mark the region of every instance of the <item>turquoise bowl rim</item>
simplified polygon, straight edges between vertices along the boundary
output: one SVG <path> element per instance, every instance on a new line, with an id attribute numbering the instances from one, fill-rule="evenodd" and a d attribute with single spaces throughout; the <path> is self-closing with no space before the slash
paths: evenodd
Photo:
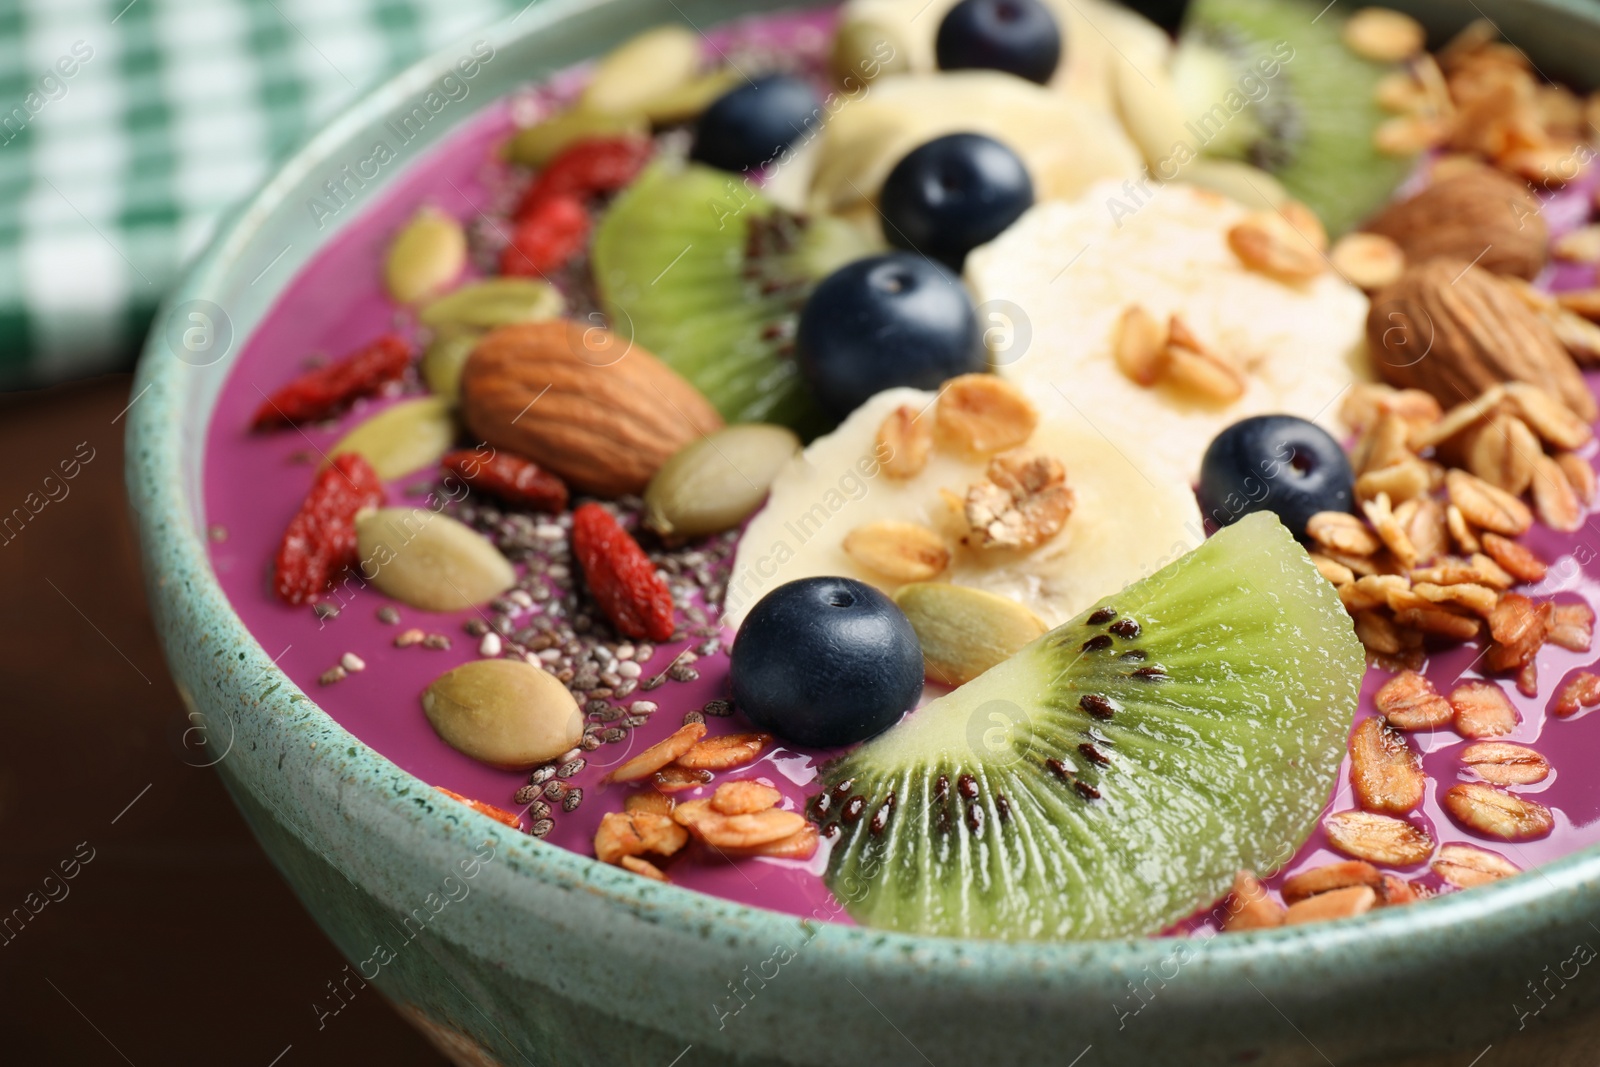
<path id="1" fill-rule="evenodd" d="M 343 813 L 419 822 L 427 832 L 459 840 L 464 831 L 514 858 L 518 878 L 532 894 L 544 886 L 582 888 L 636 919 L 688 936 L 714 922 L 752 953 L 795 931 L 796 917 L 645 880 L 450 806 L 419 807 L 413 789 L 425 785 L 346 732 L 280 670 L 237 617 L 213 575 L 194 499 L 200 485 L 198 464 L 184 456 L 186 416 L 212 402 L 186 364 L 172 357 L 160 325 L 181 302 L 213 297 L 260 266 L 244 261 L 247 244 L 302 182 L 391 110 L 447 71 L 466 46 L 461 42 L 418 62 L 344 111 L 284 164 L 218 234 L 163 305 L 140 362 L 128 430 L 127 482 L 140 531 L 151 602 L 184 695 L 214 687 L 205 700 L 222 699 L 260 716 L 249 726 L 257 741 L 304 754 L 308 748 L 354 753 L 342 763 L 346 778 L 359 780 L 359 799 Z M 1512 945 L 1527 932 L 1530 913 L 1573 929 L 1588 922 L 1584 909 L 1600 880 L 1600 846 L 1593 846 L 1493 885 L 1336 922 L 1233 934 L 1193 946 L 1218 997 L 1229 1000 L 1248 984 L 1314 997 L 1329 981 L 1326 965 L 1333 964 L 1353 980 L 1377 958 L 1461 959 L 1463 934 L 1471 930 L 1474 958 Z M 1029 980 L 1098 994 L 1171 956 L 1173 941 L 1157 938 L 1078 942 L 1007 942 L 918 936 L 822 922 L 814 930 L 813 951 L 843 973 L 870 974 L 876 984 L 910 981 L 942 963 L 953 988 Z M 554 0 L 478 34 L 503 48 L 584 12 L 638 3 L 643 0 Z M 225 670 L 199 671 L 178 650 L 164 620 L 196 619 L 216 647 L 238 651 Z M 1546 0 L 1536 6 L 1593 22 L 1597 14 L 1572 0 Z M 771 0 L 760 6 L 721 0 L 728 13 L 784 6 Z M 1374 991 L 1394 976 L 1366 975 Z M 1307 956 L 1319 956 L 1324 966 L 1302 967 Z"/>

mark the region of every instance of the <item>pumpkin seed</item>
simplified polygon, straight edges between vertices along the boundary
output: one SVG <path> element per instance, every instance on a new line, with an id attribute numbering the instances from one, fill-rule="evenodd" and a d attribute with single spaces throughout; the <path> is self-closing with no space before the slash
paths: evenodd
<path id="1" fill-rule="evenodd" d="M 906 585 L 895 592 L 894 599 L 912 625 L 922 647 L 929 676 L 933 680 L 951 686 L 962 685 L 1010 657 L 1049 628 L 1025 606 L 1013 600 L 983 590 L 941 582 L 922 582 Z"/>
<path id="2" fill-rule="evenodd" d="M 431 392 L 452 403 L 459 402 L 460 380 L 463 368 L 481 336 L 479 331 L 467 329 L 442 330 L 426 348 L 420 364 L 421 374 Z"/>
<path id="3" fill-rule="evenodd" d="M 694 441 L 671 456 L 652 478 L 645 491 L 645 522 L 660 534 L 676 538 L 694 538 L 725 531 L 739 524 L 760 506 L 778 473 L 800 449 L 799 439 L 785 427 L 755 423 L 730 426 Z"/>
<path id="4" fill-rule="evenodd" d="M 575 108 L 552 117 L 520 131 L 507 141 L 504 153 L 508 162 L 530 167 L 542 167 L 568 146 L 582 139 L 632 135 L 643 136 L 649 133 L 649 121 L 642 112 L 618 114 Z"/>
<path id="5" fill-rule="evenodd" d="M 582 734 L 582 719 L 572 695 L 549 673 L 520 660 L 500 659 L 471 661 L 438 677 L 421 697 L 425 713 L 438 735 L 455 749 L 472 758 L 503 769 L 525 769 L 550 760 L 576 745 Z"/>
<path id="6" fill-rule="evenodd" d="M 397 235 L 390 247 L 385 264 L 385 280 L 391 296 L 399 303 L 410 304 L 438 293 L 450 285 L 460 274 L 466 263 L 467 247 L 465 232 L 457 219 L 431 208 L 423 208 Z"/>
<path id="7" fill-rule="evenodd" d="M 329 457 L 344 452 L 355 452 L 367 459 L 383 480 L 394 480 L 435 464 L 453 444 L 456 433 L 449 402 L 442 397 L 431 396 L 402 401 L 365 420 L 349 432 L 328 452 Z"/>
<path id="8" fill-rule="evenodd" d="M 700 67 L 701 43 L 699 36 L 683 25 L 669 24 L 648 30 L 627 41 L 600 60 L 581 98 L 580 108 L 615 114 L 641 111 L 653 100 L 691 81 Z"/>
<path id="9" fill-rule="evenodd" d="M 361 575 L 385 594 L 410 606 L 429 611 L 453 611 L 485 603 L 510 588 L 517 578 L 511 564 L 487 539 L 453 518 L 422 508 L 383 508 L 358 517 L 356 524 Z"/>
<path id="10" fill-rule="evenodd" d="M 715 100 L 743 81 L 742 77 L 736 70 L 725 68 L 698 77 L 645 103 L 643 109 L 644 116 L 654 124 L 665 125 L 687 122 L 697 117 Z"/>
<path id="11" fill-rule="evenodd" d="M 858 91 L 863 86 L 886 74 L 901 73 L 910 69 L 909 51 L 898 33 L 880 24 L 868 21 L 849 21 L 838 27 L 830 60 L 830 70 L 836 83 L 847 91 Z"/>
<path id="12" fill-rule="evenodd" d="M 455 328 L 489 329 L 500 326 L 560 317 L 565 308 L 565 301 L 556 289 L 543 281 L 520 278 L 496 278 L 469 284 L 424 306 L 419 313 L 420 323 L 436 330 Z"/>

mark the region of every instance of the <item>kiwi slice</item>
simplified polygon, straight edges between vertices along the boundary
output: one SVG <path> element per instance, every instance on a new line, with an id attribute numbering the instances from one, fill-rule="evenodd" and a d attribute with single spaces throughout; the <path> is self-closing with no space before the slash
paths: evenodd
<path id="1" fill-rule="evenodd" d="M 1353 228 L 1383 204 L 1414 167 L 1414 161 L 1385 155 L 1374 148 L 1373 133 L 1386 116 L 1373 98 L 1378 79 L 1395 68 L 1366 60 L 1351 52 L 1341 39 L 1345 18 L 1339 9 L 1324 10 L 1324 0 L 1196 0 L 1190 6 L 1172 66 L 1173 82 L 1191 119 L 1188 131 L 1204 143 L 1203 154 L 1242 159 L 1273 174 L 1293 196 L 1311 207 L 1334 236 Z"/>
<path id="2" fill-rule="evenodd" d="M 857 228 L 829 215 L 809 218 L 782 210 L 742 177 L 701 165 L 664 160 L 652 165 L 615 201 L 595 233 L 591 256 L 601 304 L 613 326 L 665 361 L 703 392 L 728 422 L 766 422 L 787 425 L 809 438 L 829 426 L 805 388 L 792 353 L 797 314 L 818 278 L 873 249 Z"/>
<path id="3" fill-rule="evenodd" d="M 1220 898 L 1240 867 L 1266 874 L 1284 865 L 1312 830 L 1334 784 L 1364 672 L 1365 656 L 1339 598 L 1286 529 L 1271 513 L 1256 513 L 1221 531 L 1199 548 L 1036 640 L 966 685 L 927 705 L 887 732 L 826 767 L 809 812 L 835 840 L 827 871 L 828 886 L 859 923 L 909 932 L 1022 940 L 1107 938 L 1153 934 Z"/>

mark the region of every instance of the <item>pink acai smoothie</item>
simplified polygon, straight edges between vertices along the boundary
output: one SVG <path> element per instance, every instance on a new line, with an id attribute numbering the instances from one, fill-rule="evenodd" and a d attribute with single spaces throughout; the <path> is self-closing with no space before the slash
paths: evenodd
<path id="1" fill-rule="evenodd" d="M 614 738 L 583 754 L 585 765 L 528 805 L 512 799 L 529 785 L 527 773 L 493 769 L 454 750 L 437 736 L 422 711 L 421 692 L 445 670 L 480 657 L 481 630 L 495 619 L 488 607 L 438 615 L 399 605 L 363 583 L 347 581 L 321 611 L 283 604 L 272 593 L 269 570 L 279 539 L 306 493 L 323 454 L 356 423 L 423 388 L 413 381 L 398 395 L 363 401 L 331 423 L 261 434 L 248 429 L 262 398 L 304 370 L 309 357 L 339 358 L 387 331 L 416 332 L 383 289 L 381 263 L 395 232 L 424 204 L 473 225 L 505 197 L 510 178 L 496 148 L 516 128 L 515 114 L 573 93 L 583 74 L 575 69 L 521 98 L 497 102 L 467 123 L 343 229 L 293 280 L 239 353 L 213 413 L 206 443 L 204 486 L 212 563 L 232 605 L 269 656 L 334 719 L 367 745 L 423 781 L 522 814 L 524 829 L 540 828 L 545 843 L 592 856 L 596 828 L 635 787 L 604 784 L 606 771 L 681 727 L 685 715 L 712 706 L 706 721 L 711 735 L 752 730 L 740 715 L 715 715 L 728 691 L 728 632 L 716 629 L 714 605 L 706 605 L 707 624 L 694 625 L 628 672 L 631 692 L 611 698 L 615 711 L 589 716 Z M 1522 720 L 1507 740 L 1539 749 L 1554 769 L 1545 782 L 1517 789 L 1551 808 L 1556 827 L 1542 839 L 1515 844 L 1480 838 L 1453 820 L 1438 804 L 1444 789 L 1468 778 L 1458 761 L 1466 741 L 1448 729 L 1413 734 L 1428 780 L 1425 802 L 1408 817 L 1442 845 L 1466 842 L 1502 855 L 1525 870 L 1600 841 L 1600 778 L 1589 771 L 1600 758 L 1600 717 L 1588 711 L 1560 720 L 1546 711 L 1563 681 L 1581 669 L 1595 669 L 1597 656 L 1547 645 L 1538 653 L 1539 697 L 1526 698 L 1501 679 Z M 823 883 L 829 840 L 811 860 L 723 859 L 692 847 L 669 867 L 674 883 L 733 901 L 803 916 L 850 921 Z M 727 53 L 784 53 L 790 64 L 821 73 L 833 21 L 832 11 L 749 20 L 712 32 L 707 47 Z M 1522 591 L 1533 597 L 1600 603 L 1600 569 L 1589 525 L 1572 536 L 1537 527 L 1522 540 L 1551 565 L 1545 581 Z M 778 744 L 737 774 L 778 788 L 784 809 L 802 811 L 826 753 Z M 448 498 L 435 474 L 425 471 L 388 484 L 389 505 L 432 506 L 454 515 L 473 502 Z M 1424 671 L 1442 693 L 1478 676 L 1482 647 L 1474 644 L 1434 652 Z M 1545 211 L 1555 232 L 1581 223 L 1592 183 L 1584 180 L 1550 200 Z M 1317 830 L 1268 886 L 1307 868 L 1343 859 Z M 541 615 L 560 624 L 560 597 L 531 595 L 506 611 L 520 631 Z M 1593 286 L 1593 267 L 1566 266 L 1540 281 L 1549 287 Z M 1368 671 L 1357 722 L 1374 714 L 1372 696 L 1392 673 L 1372 666 Z M 1328 810 L 1354 809 L 1346 759 Z M 349 652 L 364 666 L 330 685 L 318 681 Z M 1422 866 L 1395 872 L 1433 891 L 1452 891 Z M 396 636 L 414 627 L 449 639 L 426 642 L 397 648 Z M 571 516 L 539 519 L 560 542 Z M 1208 930 L 1215 924 L 1204 910 L 1179 930 Z M 535 593 L 546 578 L 533 575 L 522 587 Z M 576 569 L 558 559 L 544 574 Z M 681 801 L 710 793 L 705 789 L 678 794 Z M 633 711 L 637 701 L 649 701 L 655 710 Z"/>

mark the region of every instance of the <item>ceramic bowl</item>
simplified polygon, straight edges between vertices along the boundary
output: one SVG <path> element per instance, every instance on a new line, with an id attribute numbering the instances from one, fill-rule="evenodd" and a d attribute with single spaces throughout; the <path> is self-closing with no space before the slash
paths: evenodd
<path id="1" fill-rule="evenodd" d="M 414 66 L 345 113 L 293 157 L 229 224 L 171 297 L 143 354 L 130 421 L 127 475 L 154 614 L 173 674 L 207 753 L 266 850 L 330 937 L 358 971 L 462 1064 L 716 1065 L 989 1064 L 1467 1064 L 1493 1045 L 1487 1064 L 1567 1062 L 1600 1035 L 1600 967 L 1587 967 L 1600 936 L 1600 852 L 1594 848 L 1496 885 L 1340 922 L 1194 941 L 1155 939 L 1095 943 L 1011 944 L 902 936 L 742 907 L 640 878 L 509 830 L 448 800 L 353 738 L 278 670 L 231 609 L 208 564 L 200 482 L 205 425 L 230 361 L 290 277 L 339 227 L 307 210 L 309 199 L 467 50 L 464 42 Z M 513 87 L 604 51 L 644 26 L 673 20 L 702 26 L 777 5 L 773 0 L 556 0 L 483 33 L 498 57 L 446 122 L 433 122 L 356 200 L 368 203 L 456 123 Z M 1592 79 L 1600 49 L 1600 5 L 1572 0 L 1477 0 L 1472 5 L 1420 0 L 1407 6 L 1444 29 L 1482 11 L 1553 77 Z M 231 336 L 200 360 L 173 342 L 198 308 Z"/>

